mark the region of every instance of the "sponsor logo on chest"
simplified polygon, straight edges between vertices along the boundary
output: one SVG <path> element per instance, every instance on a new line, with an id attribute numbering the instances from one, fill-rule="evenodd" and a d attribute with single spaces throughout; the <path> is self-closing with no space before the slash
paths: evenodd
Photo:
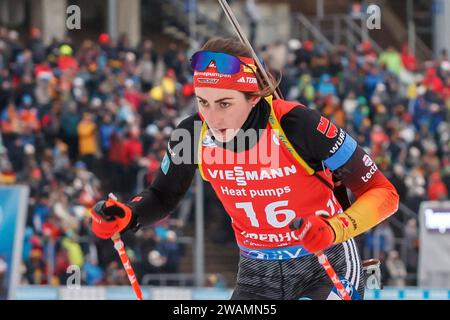
<path id="1" fill-rule="evenodd" d="M 229 170 L 215 169 L 208 168 L 207 170 L 209 175 L 211 179 L 222 180 L 236 181 L 238 186 L 246 186 L 248 183 L 248 181 L 252 181 L 271 180 L 281 178 L 292 175 L 297 173 L 297 169 L 295 165 L 278 168 L 272 168 L 256 170 L 246 170 L 241 166 L 236 166 Z"/>

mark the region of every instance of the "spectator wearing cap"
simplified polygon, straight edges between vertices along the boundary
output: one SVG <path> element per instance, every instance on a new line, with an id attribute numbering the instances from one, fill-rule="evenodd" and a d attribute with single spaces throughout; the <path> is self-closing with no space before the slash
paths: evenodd
<path id="1" fill-rule="evenodd" d="M 33 59 L 34 63 L 38 64 L 45 60 L 46 56 L 46 49 L 41 36 L 41 32 L 40 28 L 32 27 L 30 31 L 30 40 L 28 41 L 27 48 L 31 51 L 33 55 Z"/>
<path id="2" fill-rule="evenodd" d="M 22 126 L 23 133 L 35 134 L 40 128 L 40 122 L 38 116 L 38 111 L 33 105 L 33 98 L 27 94 L 22 97 L 22 107 L 19 111 L 19 115 Z"/>
<path id="3" fill-rule="evenodd" d="M 105 33 L 101 33 L 98 38 L 98 41 L 101 46 L 108 46 L 110 42 L 110 38 L 109 34 Z"/>
<path id="4" fill-rule="evenodd" d="M 294 65 L 299 66 L 303 63 L 307 64 L 308 65 L 310 64 L 313 53 L 314 47 L 314 42 L 310 40 L 305 40 L 301 45 L 299 49 L 295 51 L 295 56 Z"/>
<path id="5" fill-rule="evenodd" d="M 62 44 L 59 49 L 58 66 L 59 69 L 64 72 L 65 70 L 70 69 L 74 72 L 78 72 L 78 68 L 79 69 L 77 60 L 73 56 L 73 50 L 71 46 L 67 44 Z"/>

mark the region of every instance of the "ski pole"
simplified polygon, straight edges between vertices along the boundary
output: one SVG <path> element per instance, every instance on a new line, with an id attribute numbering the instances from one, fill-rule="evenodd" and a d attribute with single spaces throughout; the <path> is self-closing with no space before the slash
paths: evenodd
<path id="1" fill-rule="evenodd" d="M 351 300 L 351 298 L 337 274 L 332 266 L 329 261 L 327 257 L 322 250 L 318 252 L 314 253 L 317 257 L 318 261 L 322 266 L 343 300 Z M 300 218 L 293 221 L 290 226 L 291 229 L 298 230 L 303 223 L 303 219 Z"/>
<path id="2" fill-rule="evenodd" d="M 122 240 L 121 241 L 120 233 L 115 233 L 111 238 L 114 244 L 115 249 L 119 255 L 120 259 L 125 270 L 133 290 L 136 296 L 137 300 L 143 300 L 143 295 L 138 281 L 128 256 L 125 249 L 125 246 Z M 117 202 L 117 197 L 111 192 L 108 197 L 110 198 L 106 201 L 110 201 L 114 203 Z"/>
<path id="3" fill-rule="evenodd" d="M 342 298 L 344 300 L 351 300 L 351 298 L 344 286 L 340 280 L 334 269 L 331 265 L 329 261 L 327 256 L 322 252 L 321 251 L 315 254 L 317 257 L 319 262 L 322 266 L 335 287 Z"/>

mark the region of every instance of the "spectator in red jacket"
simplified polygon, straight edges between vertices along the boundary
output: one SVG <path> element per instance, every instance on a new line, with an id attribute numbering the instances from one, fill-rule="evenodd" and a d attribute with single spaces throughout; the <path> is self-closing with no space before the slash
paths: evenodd
<path id="1" fill-rule="evenodd" d="M 417 64 L 415 56 L 410 51 L 409 53 L 408 44 L 404 44 L 402 47 L 401 57 L 403 65 L 407 70 L 412 72 L 416 71 L 417 68 Z"/>
<path id="2" fill-rule="evenodd" d="M 126 166 L 131 166 L 139 160 L 142 156 L 143 152 L 142 143 L 139 139 L 139 128 L 133 127 L 127 134 L 123 144 L 123 152 L 122 163 Z"/>
<path id="3" fill-rule="evenodd" d="M 438 200 L 436 201 L 444 200 L 448 198 L 448 191 L 446 186 L 442 180 L 441 176 L 439 172 L 433 172 L 430 177 L 430 179 L 427 192 L 429 200 L 433 200 L 431 201 Z"/>
<path id="4" fill-rule="evenodd" d="M 426 75 L 424 81 L 423 80 L 423 85 L 430 90 L 431 90 L 438 94 L 441 94 L 443 89 L 443 83 L 442 81 L 437 74 L 436 69 L 433 67 L 428 67 L 426 71 Z"/>
<path id="5" fill-rule="evenodd" d="M 133 127 L 126 135 L 123 144 L 123 150 L 122 163 L 124 167 L 125 174 L 124 179 L 125 179 L 124 183 L 126 187 L 125 192 L 129 192 L 130 190 L 134 190 L 136 186 L 136 182 L 137 174 L 139 170 L 139 166 L 138 161 L 142 157 L 143 153 L 143 148 L 142 143 L 139 139 L 139 130 L 137 127 Z"/>

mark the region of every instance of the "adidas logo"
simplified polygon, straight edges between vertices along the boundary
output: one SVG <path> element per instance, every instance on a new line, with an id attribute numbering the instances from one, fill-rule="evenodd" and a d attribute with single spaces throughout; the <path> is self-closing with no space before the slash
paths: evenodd
<path id="1" fill-rule="evenodd" d="M 243 77 L 242 77 L 236 81 L 239 83 L 246 83 L 246 79 Z"/>

